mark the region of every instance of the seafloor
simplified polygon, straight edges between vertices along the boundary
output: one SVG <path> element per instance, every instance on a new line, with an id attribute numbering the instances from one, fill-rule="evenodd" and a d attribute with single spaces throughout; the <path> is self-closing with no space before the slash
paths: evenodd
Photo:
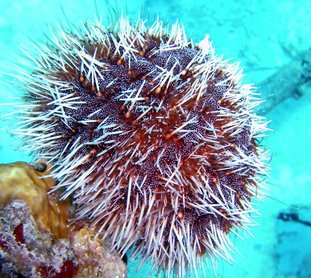
<path id="1" fill-rule="evenodd" d="M 311 0 L 239 0 L 221 0 L 217 1 L 195 0 L 170 0 L 146 1 L 142 3 L 135 1 L 113 1 L 87 0 L 83 1 L 73 0 L 44 1 L 40 0 L 0 0 L 0 102 L 14 102 L 14 96 L 20 92 L 19 87 L 11 84 L 15 80 L 10 75 L 24 48 L 30 45 L 30 41 L 45 40 L 44 34 L 50 26 L 59 26 L 73 23 L 77 24 L 85 20 L 93 20 L 96 14 L 106 18 L 107 10 L 120 10 L 125 7 L 126 13 L 133 15 L 141 11 L 141 16 L 151 22 L 158 16 L 166 23 L 172 23 L 177 20 L 184 24 L 188 34 L 196 43 L 208 33 L 218 54 L 241 63 L 245 70 L 245 81 L 253 83 L 260 88 L 260 83 L 290 62 L 298 53 L 311 47 Z M 311 277 L 311 93 L 310 86 L 303 85 L 296 89 L 300 92 L 299 97 L 292 97 L 274 107 L 266 116 L 271 122 L 269 126 L 272 130 L 263 143 L 271 152 L 271 169 L 267 182 L 269 186 L 269 196 L 258 205 L 260 216 L 256 218 L 258 225 L 251 228 L 254 238 L 248 236 L 244 242 L 238 238 L 232 239 L 238 251 L 235 255 L 236 264 L 230 265 L 225 262 L 220 262 L 217 267 L 217 277 Z M 0 154 L 0 162 L 29 161 L 29 157 L 16 148 L 17 142 L 9 135 L 8 130 L 12 122 L 16 121 L 14 113 L 8 121 L 4 119 L 3 114 L 18 108 L 12 105 L 1 105 Z M 137 274 L 135 262 L 129 262 L 129 277 L 147 277 L 150 267 L 147 263 Z M 206 271 L 213 277 L 214 273 L 212 268 Z"/>

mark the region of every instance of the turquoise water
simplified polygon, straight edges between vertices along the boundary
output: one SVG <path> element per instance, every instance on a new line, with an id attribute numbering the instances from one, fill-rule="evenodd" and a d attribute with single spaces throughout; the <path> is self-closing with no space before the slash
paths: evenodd
<path id="1" fill-rule="evenodd" d="M 126 7 L 128 15 L 134 15 L 141 11 L 141 17 L 152 23 L 157 15 L 166 23 L 173 23 L 177 20 L 184 24 L 188 36 L 198 43 L 208 33 L 217 53 L 233 61 L 239 61 L 244 68 L 246 82 L 254 83 L 260 89 L 260 84 L 293 60 L 298 53 L 311 47 L 311 1 L 272 0 L 250 1 L 197 1 L 184 0 L 168 1 L 129 1 L 125 4 L 121 1 L 71 1 L 67 0 L 59 1 L 18 0 L 7 1 L 2 0 L 0 4 L 0 69 L 1 77 L 0 90 L 1 102 L 7 102 L 8 97 L 19 94 L 19 88 L 8 84 L 13 78 L 3 73 L 10 73 L 11 65 L 15 63 L 21 53 L 20 49 L 29 45 L 30 40 L 44 40 L 43 34 L 52 26 L 70 23 L 78 24 L 86 20 L 93 20 L 95 14 L 106 14 L 107 6 L 122 8 Z M 217 277 L 311 277 L 311 228 L 308 224 L 311 220 L 311 123 L 311 87 L 303 83 L 298 88 L 303 96 L 297 98 L 291 97 L 274 107 L 266 116 L 271 122 L 269 126 L 272 130 L 264 143 L 271 152 L 271 172 L 267 182 L 269 186 L 269 196 L 259 206 L 260 216 L 256 218 L 257 225 L 251 228 L 254 238 L 247 236 L 245 242 L 237 238 L 232 240 L 238 251 L 234 255 L 237 264 L 231 265 L 225 262 L 220 262 L 217 267 Z M 2 115 L 0 153 L 0 162 L 5 163 L 21 160 L 29 161 L 29 157 L 16 149 L 16 143 L 5 127 L 11 124 L 4 121 Z M 135 262 L 129 261 L 129 277 L 147 277 L 150 266 L 147 264 L 136 274 Z M 298 214 L 299 221 L 284 221 L 284 213 Z M 1 106 L 2 113 L 15 109 L 13 107 Z M 215 272 L 211 269 L 207 271 L 212 278 Z"/>

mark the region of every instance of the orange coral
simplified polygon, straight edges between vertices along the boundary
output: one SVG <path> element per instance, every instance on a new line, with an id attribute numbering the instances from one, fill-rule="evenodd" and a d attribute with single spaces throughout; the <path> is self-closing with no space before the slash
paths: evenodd
<path id="1" fill-rule="evenodd" d="M 23 162 L 17 162 L 12 164 L 4 164 L 0 165 L 0 188 L 1 192 L 0 197 L 0 204 L 4 205 L 8 202 L 14 199 L 19 199 L 25 201 L 29 207 L 33 218 L 41 229 L 48 229 L 55 237 L 60 238 L 68 237 L 68 228 L 69 206 L 68 202 L 61 202 L 57 200 L 53 194 L 48 194 L 48 192 L 56 182 L 55 180 L 46 176 L 51 173 L 50 167 L 40 167 L 45 164 L 38 164 L 39 167 L 35 167 Z"/>

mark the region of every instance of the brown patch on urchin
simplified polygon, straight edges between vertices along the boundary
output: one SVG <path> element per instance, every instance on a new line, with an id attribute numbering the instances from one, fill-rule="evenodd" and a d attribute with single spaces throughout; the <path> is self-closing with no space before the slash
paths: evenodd
<path id="1" fill-rule="evenodd" d="M 27 129 L 28 148 L 38 155 L 55 163 L 54 176 L 61 181 L 57 188 L 63 187 L 66 191 L 63 197 L 74 196 L 79 218 L 87 218 L 95 224 L 106 230 L 106 234 L 111 236 L 115 247 L 124 253 L 131 247 L 145 258 L 150 258 L 156 267 L 170 271 L 175 268 L 180 276 L 188 266 L 195 271 L 197 258 L 205 254 L 216 255 L 231 259 L 226 249 L 231 246 L 227 234 L 234 228 L 249 224 L 248 212 L 252 211 L 250 200 L 257 195 L 261 182 L 258 176 L 264 174 L 263 153 L 256 140 L 265 128 L 265 123 L 252 112 L 255 103 L 249 86 L 241 85 L 238 68 L 218 59 L 205 39 L 200 46 L 195 46 L 185 38 L 184 29 L 175 24 L 170 35 L 158 21 L 148 30 L 140 20 L 134 27 L 126 19 L 120 19 L 114 30 L 95 25 L 85 25 L 85 35 L 67 33 L 56 39 L 53 46 L 42 52 L 32 79 L 26 81 L 28 89 L 26 96 L 32 107 L 32 113 L 26 105 L 26 120 L 17 133 L 24 134 Z"/>

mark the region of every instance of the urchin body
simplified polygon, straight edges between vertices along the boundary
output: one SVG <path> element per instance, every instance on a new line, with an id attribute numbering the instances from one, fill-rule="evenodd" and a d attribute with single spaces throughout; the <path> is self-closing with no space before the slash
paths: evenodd
<path id="1" fill-rule="evenodd" d="M 228 232 L 251 223 L 248 214 L 253 211 L 250 201 L 261 189 L 260 175 L 264 174 L 264 153 L 256 143 L 265 128 L 265 122 L 252 112 L 257 103 L 249 85 L 241 85 L 241 75 L 236 65 L 230 65 L 216 57 L 208 41 L 196 46 L 187 40 L 183 28 L 175 24 L 169 34 L 159 21 L 147 29 L 141 20 L 132 26 L 126 19 L 120 19 L 114 27 L 106 29 L 100 25 L 87 25 L 78 33 L 60 33 L 41 53 L 41 57 L 36 60 L 36 67 L 30 78 L 26 78 L 27 94 L 22 124 L 16 132 L 26 138 L 27 149 L 33 151 L 36 157 L 44 158 L 54 163 L 54 175 L 60 182 L 57 188 L 65 188 L 64 198 L 72 195 L 77 206 L 77 218 L 89 219 L 94 225 L 99 225 L 106 235 L 111 236 L 115 247 L 124 253 L 131 248 L 145 259 L 151 259 L 156 267 L 182 276 L 187 268 L 197 271 L 197 261 L 205 255 L 212 257 L 218 255 L 230 260 Z"/>

